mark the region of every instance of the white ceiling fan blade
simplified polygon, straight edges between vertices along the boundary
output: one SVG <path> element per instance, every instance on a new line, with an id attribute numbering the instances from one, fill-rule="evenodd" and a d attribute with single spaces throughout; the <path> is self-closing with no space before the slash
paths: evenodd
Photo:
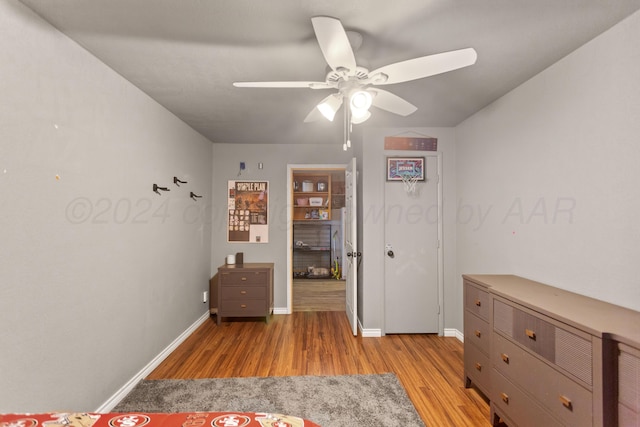
<path id="1" fill-rule="evenodd" d="M 345 68 L 355 73 L 356 65 L 356 61 L 353 51 L 346 33 L 340 21 L 335 18 L 323 16 L 312 17 L 312 24 L 321 50 L 328 65 L 334 70 L 341 68 Z"/>
<path id="2" fill-rule="evenodd" d="M 368 89 L 375 95 L 373 98 L 372 105 L 378 108 L 403 116 L 408 116 L 417 110 L 417 107 L 400 97 L 390 92 L 379 89 Z"/>
<path id="3" fill-rule="evenodd" d="M 399 83 L 427 77 L 469 66 L 474 64 L 477 59 L 477 52 L 472 48 L 466 48 L 412 59 L 387 65 L 377 69 L 369 73 L 372 80 L 372 84 L 379 85 L 385 85 Z M 384 76 L 388 77 L 384 81 Z"/>
<path id="4" fill-rule="evenodd" d="M 238 87 L 261 88 L 300 88 L 323 89 L 329 89 L 333 87 L 325 82 L 297 81 L 264 81 L 262 82 L 234 82 L 232 86 Z"/>

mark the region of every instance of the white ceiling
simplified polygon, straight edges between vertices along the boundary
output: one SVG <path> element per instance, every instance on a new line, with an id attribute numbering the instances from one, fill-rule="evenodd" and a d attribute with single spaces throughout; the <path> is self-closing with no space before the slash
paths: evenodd
<path id="1" fill-rule="evenodd" d="M 394 62 L 472 46 L 479 55 L 475 65 L 441 75 L 384 87 L 419 107 L 417 112 L 405 118 L 377 109 L 366 123 L 357 126 L 454 126 L 640 8 L 640 0 L 240 0 L 20 0 L 214 143 L 342 143 L 343 132 L 339 113 L 335 122 L 302 123 L 308 113 L 330 91 L 303 89 L 253 89 L 232 87 L 233 81 L 292 80 L 324 81 L 328 69 L 314 35 L 310 18 L 319 14 L 339 18 L 346 29 L 362 33 L 363 41 L 356 53 L 357 64 L 372 69 Z"/>

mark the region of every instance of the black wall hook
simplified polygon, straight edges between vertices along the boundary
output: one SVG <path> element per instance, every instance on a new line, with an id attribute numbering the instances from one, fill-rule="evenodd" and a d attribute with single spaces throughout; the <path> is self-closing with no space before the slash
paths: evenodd
<path id="1" fill-rule="evenodd" d="M 193 200 L 197 200 L 197 198 L 201 198 L 203 196 L 196 195 L 195 193 L 191 192 L 190 191 L 190 196 Z"/>
<path id="2" fill-rule="evenodd" d="M 161 187 L 156 184 L 153 184 L 153 191 L 158 194 L 161 195 L 160 191 L 158 190 L 166 191 L 170 191 L 170 189 L 165 187 Z"/>
<path id="3" fill-rule="evenodd" d="M 178 186 L 180 186 L 180 184 L 184 184 L 188 182 L 186 181 L 182 181 L 176 177 L 174 177 L 173 180 L 174 184 Z"/>

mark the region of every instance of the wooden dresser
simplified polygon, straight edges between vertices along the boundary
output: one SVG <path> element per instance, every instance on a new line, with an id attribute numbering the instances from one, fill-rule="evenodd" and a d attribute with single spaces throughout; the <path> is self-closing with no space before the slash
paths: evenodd
<path id="1" fill-rule="evenodd" d="M 511 427 L 522 426 L 595 426 L 599 427 L 622 426 L 638 426 L 640 407 L 640 313 L 635 311 L 512 275 L 464 275 L 465 383 L 468 388 L 472 383 L 490 399 L 491 421 L 495 426 L 501 420 Z M 483 306 L 489 312 L 480 315 Z"/>
<path id="2" fill-rule="evenodd" d="M 245 263 L 236 265 L 224 265 L 218 268 L 218 293 L 217 322 L 219 326 L 223 317 L 264 317 L 267 322 L 273 311 L 273 275 L 274 267 L 273 263 Z"/>
<path id="3" fill-rule="evenodd" d="M 491 368 L 489 361 L 490 353 L 490 348 L 492 312 L 490 295 L 486 287 L 477 285 L 470 281 L 465 281 L 464 292 L 464 304 L 465 308 L 464 319 L 464 332 L 465 354 L 464 363 L 466 387 L 470 387 L 471 382 L 488 397 L 490 389 L 490 381 L 489 377 Z"/>

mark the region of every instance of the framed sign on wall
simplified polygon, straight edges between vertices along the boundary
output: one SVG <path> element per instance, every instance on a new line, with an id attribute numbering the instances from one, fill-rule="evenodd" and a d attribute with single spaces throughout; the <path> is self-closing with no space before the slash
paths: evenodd
<path id="1" fill-rule="evenodd" d="M 425 181 L 425 157 L 387 157 L 386 181 L 403 181 L 403 179 L 408 177 L 420 181 Z"/>
<path id="2" fill-rule="evenodd" d="M 228 242 L 249 243 L 268 243 L 268 181 L 230 181 L 228 183 L 228 222 L 227 226 Z"/>

